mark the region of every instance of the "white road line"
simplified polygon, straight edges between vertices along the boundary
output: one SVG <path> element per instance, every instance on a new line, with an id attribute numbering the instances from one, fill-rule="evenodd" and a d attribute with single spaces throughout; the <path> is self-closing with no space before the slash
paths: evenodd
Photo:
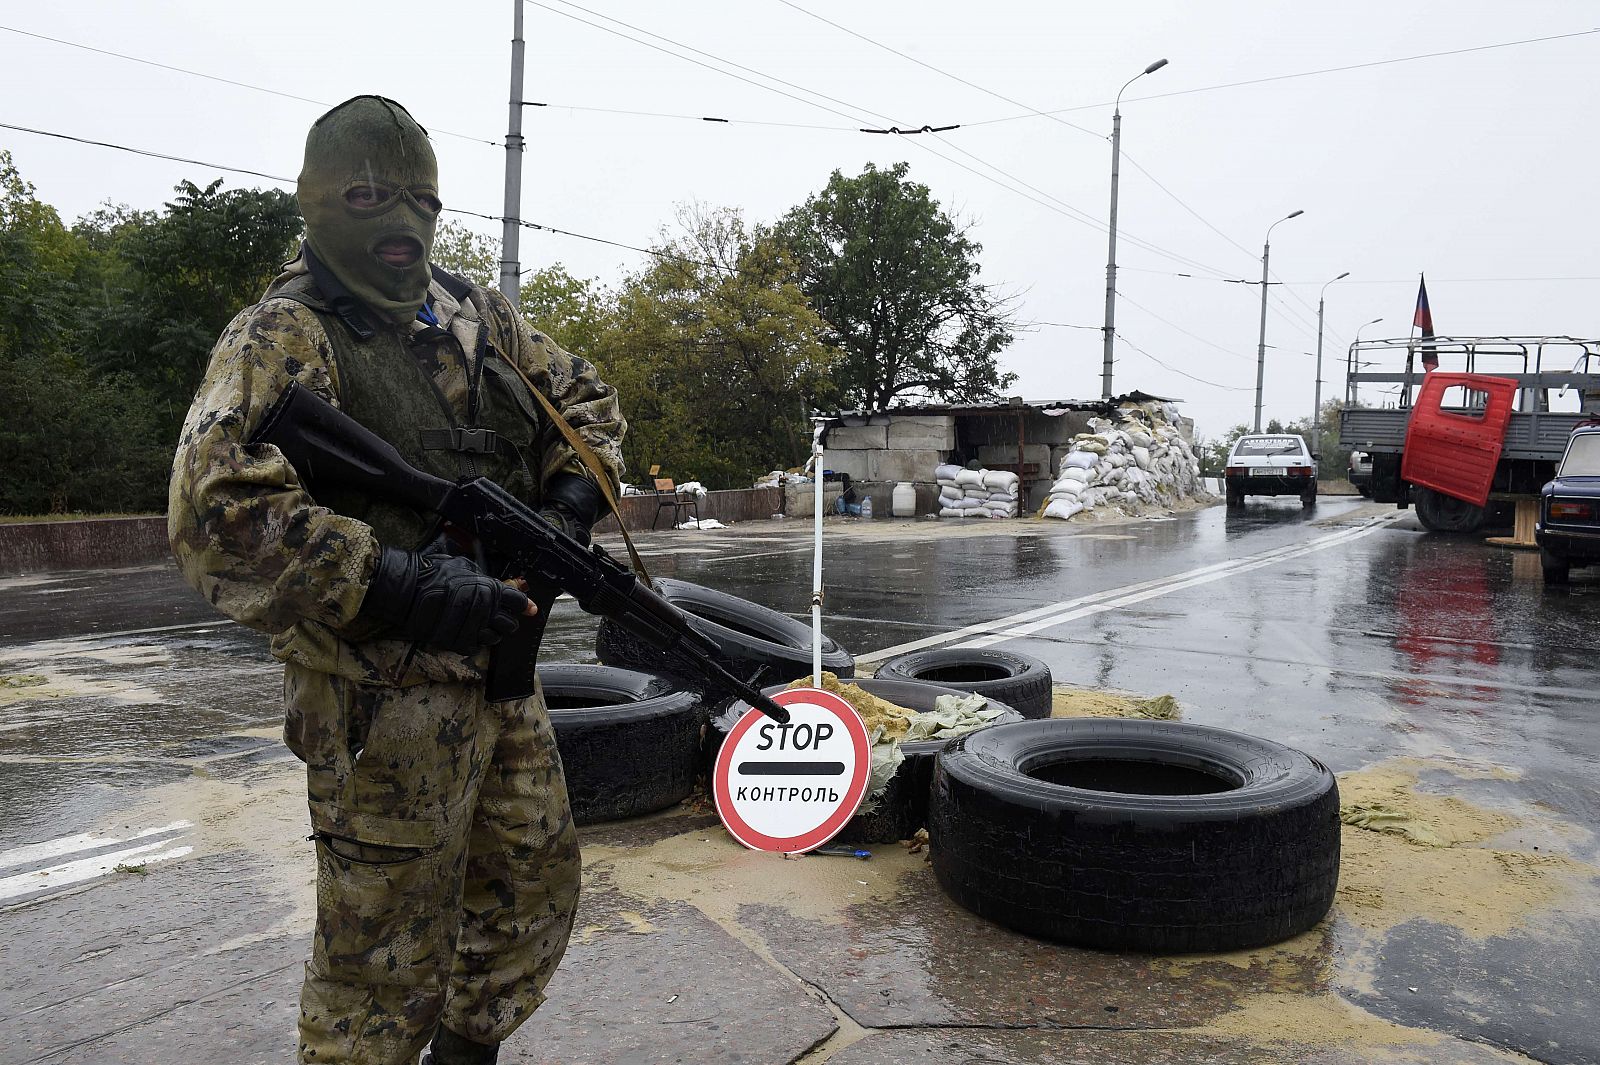
<path id="1" fill-rule="evenodd" d="M 168 824 L 144 830 L 126 838 L 100 837 L 89 834 L 81 834 L 17 847 L 0 852 L 0 868 L 34 863 L 58 858 L 65 855 L 127 843 L 157 835 L 162 835 L 194 827 L 191 821 L 177 821 Z"/>
<path id="2" fill-rule="evenodd" d="M 48 890 L 52 890 L 104 876 L 125 864 L 144 866 L 181 857 L 191 853 L 193 848 L 187 845 L 168 849 L 172 841 L 164 841 L 122 850 L 0 879 L 0 901 Z M 138 859 L 130 864 L 129 859 Z"/>
<path id="3" fill-rule="evenodd" d="M 1400 514 L 1375 519 L 1361 526 L 1332 533 L 1298 544 L 1293 544 L 1163 577 L 1102 591 L 944 633 L 899 644 L 857 657 L 858 664 L 869 664 L 910 651 L 950 645 L 980 648 L 1036 633 L 1079 618 L 1113 610 L 1177 591 L 1201 585 L 1360 539 L 1399 519 Z"/>

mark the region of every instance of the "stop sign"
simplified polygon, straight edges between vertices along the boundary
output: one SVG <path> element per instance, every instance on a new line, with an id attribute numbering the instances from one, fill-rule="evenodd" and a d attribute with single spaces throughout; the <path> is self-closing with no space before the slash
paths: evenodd
<path id="1" fill-rule="evenodd" d="M 868 736 L 859 713 L 838 695 L 817 688 L 798 688 L 777 693 L 773 700 L 790 711 L 791 722 L 780 725 L 753 708 L 740 718 L 721 747 L 713 775 L 713 791 L 717 810 L 726 828 L 739 842 L 752 849 L 789 853 L 813 850 L 837 834 L 855 813 L 865 795 L 870 764 Z"/>

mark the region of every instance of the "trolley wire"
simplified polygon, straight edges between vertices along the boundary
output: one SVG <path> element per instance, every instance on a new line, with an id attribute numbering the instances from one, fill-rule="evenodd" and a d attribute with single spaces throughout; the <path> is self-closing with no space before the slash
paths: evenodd
<path id="1" fill-rule="evenodd" d="M 784 89 L 762 84 L 743 76 L 586 19 L 537 0 L 523 0 L 528 4 L 696 65 L 866 125 L 859 115 L 864 114 L 893 123 L 889 116 L 761 71 L 595 11 L 569 0 L 555 0 L 563 5 L 695 54 L 830 102 L 826 104 L 802 99 Z M 932 139 L 1000 175 L 1004 181 L 941 153 L 919 140 L 913 142 L 919 148 L 953 165 L 1050 210 L 1104 233 L 1109 228 L 1094 216 L 1029 183 L 975 154 L 933 134 Z M 1225 271 L 1160 247 L 1133 234 L 1122 232 L 1123 239 L 1141 249 L 1206 272 L 1225 276 Z M 840 111 L 833 104 L 853 109 L 857 115 Z"/>

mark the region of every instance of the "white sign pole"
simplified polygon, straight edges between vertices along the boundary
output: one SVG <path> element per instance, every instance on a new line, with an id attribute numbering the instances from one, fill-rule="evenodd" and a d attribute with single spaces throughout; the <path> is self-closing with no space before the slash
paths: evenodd
<path id="1" fill-rule="evenodd" d="M 822 549 L 824 495 L 823 476 L 824 471 L 823 460 L 824 456 L 823 435 L 826 425 L 825 420 L 819 419 L 815 423 L 813 449 L 813 466 L 815 510 L 814 521 L 814 539 L 813 594 L 811 606 L 813 626 L 813 660 L 812 685 L 820 688 L 822 682 L 822 619 L 823 585 Z"/>

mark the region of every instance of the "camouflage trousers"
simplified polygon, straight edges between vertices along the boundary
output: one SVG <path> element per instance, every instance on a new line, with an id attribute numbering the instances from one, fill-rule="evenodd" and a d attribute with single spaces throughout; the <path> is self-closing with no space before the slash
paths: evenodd
<path id="1" fill-rule="evenodd" d="M 306 763 L 311 821 L 316 838 L 317 904 L 316 935 L 301 994 L 299 1061 L 324 1065 L 413 1065 L 439 1024 L 478 1043 L 501 1042 L 536 1010 L 569 939 L 578 892 L 580 861 L 559 755 L 541 695 L 518 702 L 485 703 L 482 685 L 426 683 L 404 688 L 370 686 L 289 664 L 286 674 L 286 741 Z"/>

